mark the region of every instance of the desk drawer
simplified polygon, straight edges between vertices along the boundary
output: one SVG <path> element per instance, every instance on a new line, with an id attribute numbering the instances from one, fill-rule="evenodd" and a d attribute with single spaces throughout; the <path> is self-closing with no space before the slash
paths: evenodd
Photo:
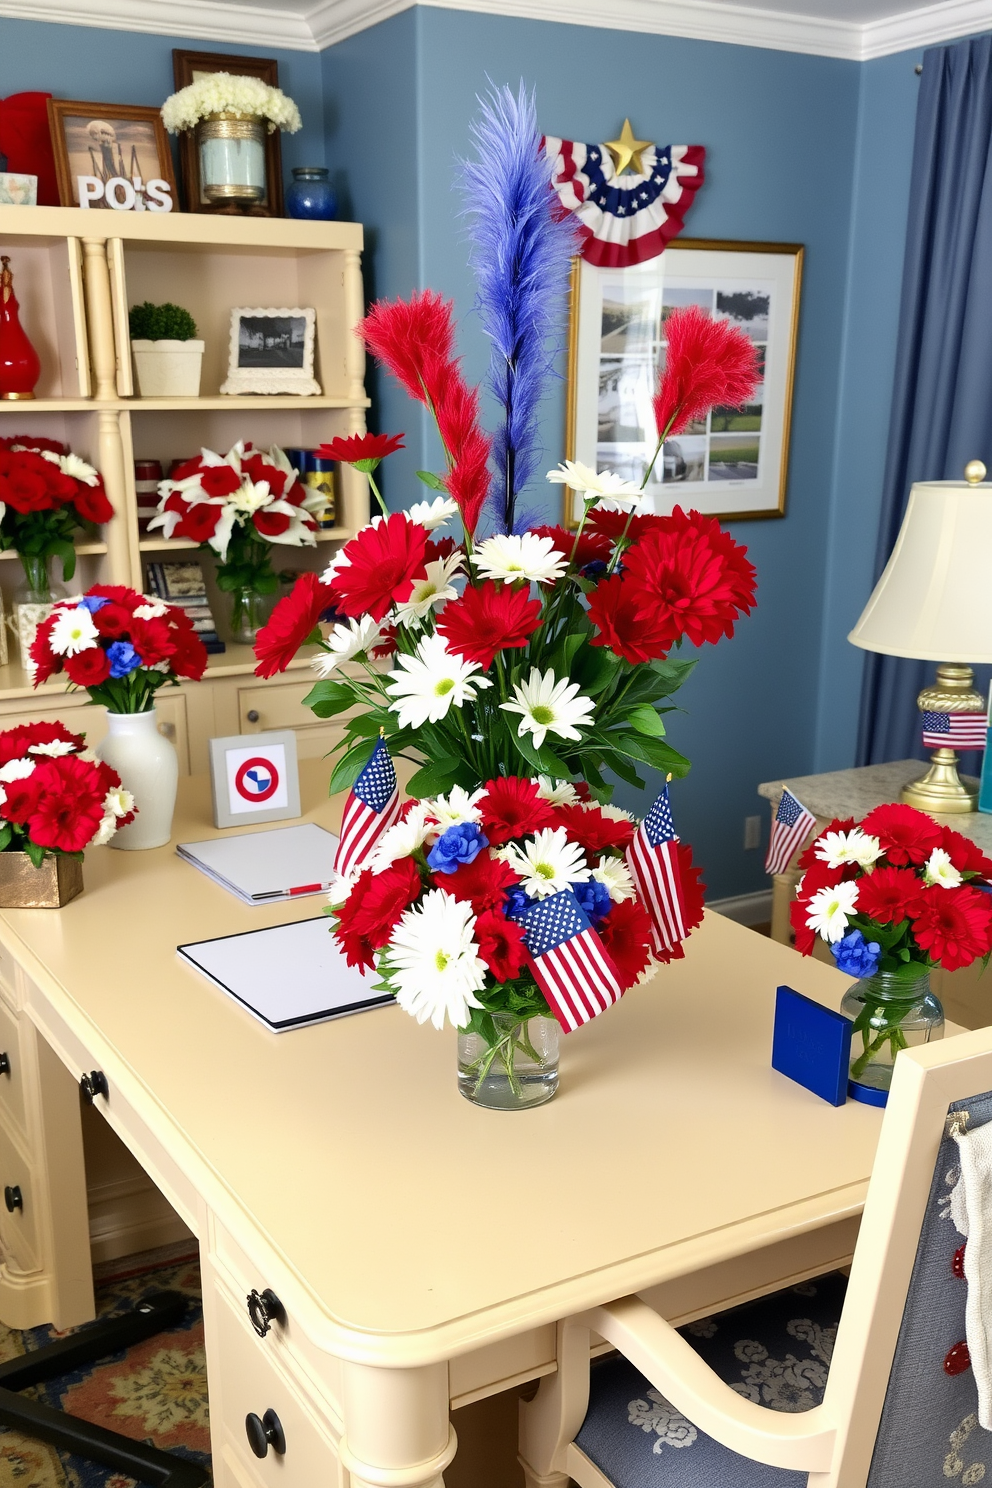
<path id="1" fill-rule="evenodd" d="M 283 1370 L 268 1339 L 257 1338 L 242 1311 L 229 1300 L 222 1287 L 214 1286 L 215 1349 L 211 1367 L 220 1374 L 219 1387 L 211 1387 L 220 1397 L 220 1434 L 225 1456 L 231 1456 L 244 1470 L 241 1475 L 262 1485 L 285 1488 L 337 1488 L 342 1476 L 331 1427 L 318 1419 L 312 1402 L 305 1395 L 300 1385 Z M 266 1457 L 259 1459 L 250 1450 L 244 1423 L 250 1413 L 262 1418 L 270 1410 L 276 1413 L 285 1436 L 286 1453 L 279 1455 L 270 1447 Z"/>
<path id="2" fill-rule="evenodd" d="M 24 1087 L 24 1075 L 19 1026 L 16 1018 L 0 1000 L 0 1057 L 0 1063 L 5 1063 L 8 1068 L 7 1073 L 0 1073 L 0 1107 L 9 1116 L 26 1136 L 26 1111 Z"/>
<path id="3" fill-rule="evenodd" d="M 39 1264 L 38 1219 L 35 1200 L 35 1188 L 29 1166 L 9 1134 L 0 1125 L 0 1246 L 5 1258 L 11 1259 L 19 1269 L 26 1271 L 37 1269 Z M 20 1191 L 20 1207 L 8 1212 L 5 1197 L 7 1189 Z"/>
<path id="4" fill-rule="evenodd" d="M 311 710 L 302 706 L 302 701 L 317 679 L 311 674 L 304 683 L 297 682 L 240 688 L 238 694 L 240 732 L 252 733 L 270 729 L 293 728 L 297 734 L 298 758 L 322 757 L 337 745 L 344 736 L 343 724 L 357 710 L 351 710 L 327 720 L 317 720 Z"/>

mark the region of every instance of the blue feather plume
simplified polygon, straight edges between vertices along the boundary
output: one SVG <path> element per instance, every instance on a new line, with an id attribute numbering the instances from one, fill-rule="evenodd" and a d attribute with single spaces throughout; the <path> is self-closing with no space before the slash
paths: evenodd
<path id="1" fill-rule="evenodd" d="M 561 344 L 571 259 L 577 249 L 577 234 L 572 216 L 560 217 L 551 183 L 551 164 L 541 147 L 534 94 L 521 83 L 516 97 L 507 86 L 492 88 L 470 130 L 477 158 L 462 164 L 462 181 L 472 242 L 471 261 L 478 283 L 477 305 L 492 346 L 488 385 L 502 412 L 493 440 L 494 479 L 487 507 L 494 530 L 509 533 L 517 526 L 516 499 L 535 473 L 542 456 L 538 430 L 538 406 L 550 379 L 555 376 L 553 362 Z"/>

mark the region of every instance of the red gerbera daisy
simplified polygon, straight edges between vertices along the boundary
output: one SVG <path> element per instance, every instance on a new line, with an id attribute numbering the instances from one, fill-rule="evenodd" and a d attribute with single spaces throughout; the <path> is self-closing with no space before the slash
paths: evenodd
<path id="1" fill-rule="evenodd" d="M 103 793 L 100 788 L 99 776 L 92 766 L 74 754 L 46 761 L 37 768 L 29 779 L 36 799 L 26 823 L 30 840 L 41 847 L 67 852 L 78 852 L 85 848 L 99 829 L 103 816 Z"/>
<path id="2" fill-rule="evenodd" d="M 743 548 L 721 529 L 717 521 L 693 511 L 687 515 L 677 506 L 666 522 L 666 528 L 652 530 L 624 554 L 626 577 L 636 594 L 640 615 L 649 620 L 671 643 L 685 635 L 695 646 L 733 636 L 735 620 L 752 609 L 755 602 L 755 571 Z"/>
<path id="3" fill-rule="evenodd" d="M 417 865 L 410 856 L 397 860 L 380 873 L 372 874 L 359 895 L 357 886 L 342 909 L 341 922 L 346 923 L 350 932 L 363 936 L 374 950 L 386 945 L 403 912 L 418 898 L 421 890 L 421 880 Z"/>
<path id="4" fill-rule="evenodd" d="M 242 475 L 230 464 L 224 461 L 216 465 L 202 466 L 197 473 L 199 485 L 208 497 L 217 498 L 231 495 L 240 490 L 242 483 Z"/>
<path id="5" fill-rule="evenodd" d="M 925 862 L 934 848 L 941 845 L 942 828 L 925 813 L 900 803 L 888 803 L 875 808 L 863 819 L 861 826 L 863 831 L 878 838 L 888 863 L 897 866 L 909 863 L 918 866 Z"/>
<path id="6" fill-rule="evenodd" d="M 329 586 L 331 599 L 348 617 L 359 617 L 367 613 L 376 621 L 381 621 L 394 603 L 402 603 L 409 598 L 415 581 L 426 576 L 425 564 L 426 530 L 399 513 L 394 513 L 377 525 L 367 527 L 345 546 L 344 553 L 347 563 L 335 572 Z"/>
<path id="7" fill-rule="evenodd" d="M 485 782 L 485 795 L 477 802 L 485 834 L 492 846 L 500 846 L 515 838 L 535 832 L 554 823 L 555 815 L 552 806 L 540 796 L 536 782 L 522 777 L 509 776 Z"/>
<path id="8" fill-rule="evenodd" d="M 505 649 L 523 648 L 540 625 L 541 601 L 529 598 L 527 587 L 516 588 L 489 580 L 476 587 L 468 586 L 460 598 L 447 603 L 436 628 L 446 639 L 450 650 L 488 669 L 497 653 Z"/>
<path id="9" fill-rule="evenodd" d="M 714 320 L 698 306 L 693 305 L 673 311 L 664 325 L 667 345 L 664 371 L 653 404 L 659 436 L 672 437 L 684 431 L 690 423 L 702 417 L 715 405 L 737 408 L 751 400 L 759 381 L 759 366 L 755 348 L 749 337 L 726 320 Z"/>
<path id="10" fill-rule="evenodd" d="M 98 686 L 110 676 L 110 662 L 106 651 L 101 646 L 93 646 L 73 655 L 67 655 L 64 659 L 64 669 L 70 681 L 76 686 L 83 688 Z"/>
<path id="11" fill-rule="evenodd" d="M 628 541 L 635 542 L 651 530 L 665 529 L 667 518 L 656 514 L 643 514 L 632 516 L 628 528 L 628 512 L 596 506 L 587 519 L 586 530 L 592 530 L 608 538 L 613 544 L 626 530 Z"/>
<path id="12" fill-rule="evenodd" d="M 314 573 L 304 572 L 297 580 L 292 591 L 278 602 L 268 622 L 256 638 L 254 649 L 258 664 L 255 670 L 257 676 L 268 677 L 286 669 L 300 647 L 314 630 L 321 614 L 332 601 L 331 587 L 322 583 Z"/>
<path id="13" fill-rule="evenodd" d="M 935 885 L 925 891 L 921 908 L 912 925 L 912 932 L 919 946 L 928 952 L 931 961 L 949 972 L 969 965 L 976 959 L 987 954 L 992 946 L 992 897 L 968 885 L 949 890 Z"/>
<path id="14" fill-rule="evenodd" d="M 636 830 L 634 822 L 625 818 L 613 818 L 595 806 L 573 806 L 563 805 L 555 810 L 555 824 L 565 827 L 570 839 L 578 843 L 592 858 L 597 859 L 608 848 L 624 849 L 632 840 Z"/>
<path id="15" fill-rule="evenodd" d="M 437 876 L 434 881 L 436 885 L 458 900 L 470 901 L 474 912 L 480 914 L 486 910 L 500 908 L 504 902 L 506 890 L 519 882 L 519 876 L 504 862 L 484 851 L 479 853 L 471 863 L 461 864 L 452 872 Z"/>
<path id="16" fill-rule="evenodd" d="M 497 910 L 489 909 L 477 916 L 474 933 L 479 955 L 498 982 L 503 983 L 517 977 L 528 959 L 523 927 Z"/>
<path id="17" fill-rule="evenodd" d="M 590 646 L 607 648 L 633 665 L 665 657 L 671 645 L 670 628 L 655 617 L 640 615 L 641 595 L 620 577 L 615 575 L 600 582 L 589 598 L 588 614 L 596 632 L 590 639 Z"/>
<path id="18" fill-rule="evenodd" d="M 339 436 L 317 448 L 314 452 L 318 457 L 355 465 L 366 473 L 372 473 L 386 456 L 404 447 L 404 435 L 367 434 L 361 435 Z"/>
<path id="19" fill-rule="evenodd" d="M 907 867 L 876 866 L 870 874 L 865 874 L 859 881 L 857 912 L 881 924 L 896 924 L 919 913 L 923 902 L 925 886 L 915 871 Z"/>
<path id="20" fill-rule="evenodd" d="M 574 566 L 580 571 L 592 563 L 607 563 L 612 555 L 612 541 L 606 533 L 591 527 L 587 523 L 578 539 L 578 545 L 576 549 L 576 533 L 569 531 L 560 525 L 541 525 L 529 529 L 534 535 L 549 537 L 557 550 L 563 553 L 571 559 L 575 547 Z M 624 513 L 614 513 L 619 516 L 626 520 Z"/>
<path id="21" fill-rule="evenodd" d="M 947 852 L 952 864 L 960 873 L 976 873 L 983 881 L 992 881 L 992 861 L 983 853 L 976 843 L 950 828 L 944 825 L 939 846 Z"/>
<path id="22" fill-rule="evenodd" d="M 623 990 L 627 990 L 638 980 L 648 963 L 651 939 L 651 923 L 649 915 L 638 901 L 632 899 L 615 904 L 598 927 L 598 933 L 618 972 Z"/>

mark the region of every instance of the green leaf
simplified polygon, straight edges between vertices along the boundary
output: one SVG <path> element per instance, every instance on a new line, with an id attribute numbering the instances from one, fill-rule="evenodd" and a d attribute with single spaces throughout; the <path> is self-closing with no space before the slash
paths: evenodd
<path id="1" fill-rule="evenodd" d="M 26 837 L 24 843 L 24 849 L 27 853 L 33 865 L 36 869 L 40 869 L 45 857 L 46 850 Z"/>
<path id="2" fill-rule="evenodd" d="M 577 654 L 570 673 L 570 679 L 578 684 L 582 692 L 589 696 L 596 696 L 615 680 L 621 664 L 619 658 L 606 648 L 587 646 Z"/>
<path id="3" fill-rule="evenodd" d="M 653 707 L 647 704 L 642 704 L 633 708 L 628 715 L 628 723 L 640 734 L 655 738 L 665 737 L 665 729 L 660 717 Z"/>
<path id="4" fill-rule="evenodd" d="M 680 660 L 669 657 L 663 660 L 656 660 L 649 663 L 650 669 L 663 685 L 659 690 L 658 695 L 668 695 L 676 691 L 682 686 L 697 664 L 696 659 Z"/>
<path id="5" fill-rule="evenodd" d="M 376 712 L 372 712 L 359 715 L 347 721 L 344 726 L 349 735 L 356 737 L 367 737 L 378 736 L 381 729 L 387 726 L 386 721 L 391 715 L 382 715 Z"/>
<path id="6" fill-rule="evenodd" d="M 9 845 L 14 837 L 12 826 L 6 822 L 0 829 L 0 851 L 5 850 Z"/>
<path id="7" fill-rule="evenodd" d="M 610 736 L 616 748 L 629 757 L 640 760 L 658 770 L 664 772 L 670 772 L 677 778 L 685 777 L 691 767 L 690 761 L 663 741 L 632 734 Z"/>
<path id="8" fill-rule="evenodd" d="M 416 475 L 428 488 L 438 492 L 446 493 L 447 489 L 442 478 L 430 471 L 422 470 L 417 470 Z"/>
<path id="9" fill-rule="evenodd" d="M 414 773 L 406 787 L 407 793 L 415 798 L 420 799 L 445 793 L 455 781 L 463 762 L 455 756 L 442 756 L 431 760 Z"/>
<path id="10" fill-rule="evenodd" d="M 58 539 L 53 539 L 48 546 L 50 555 L 59 558 L 61 563 L 63 580 L 67 582 L 74 576 L 76 562 L 76 551 L 72 542 Z"/>
<path id="11" fill-rule="evenodd" d="M 610 768 L 625 782 L 637 788 L 645 789 L 645 782 L 637 773 L 635 769 L 618 753 L 614 753 L 610 763 Z"/>
<path id="12" fill-rule="evenodd" d="M 330 681 L 318 681 L 303 700 L 303 705 L 310 708 L 318 718 L 329 718 L 355 705 L 361 701 L 360 695 L 347 683 Z"/>
<path id="13" fill-rule="evenodd" d="M 535 748 L 532 735 L 528 733 L 521 735 L 515 733 L 511 736 L 518 751 L 532 768 L 539 773 L 548 774 L 552 779 L 569 780 L 573 773 L 565 762 L 546 744 L 539 750 Z"/>
<path id="14" fill-rule="evenodd" d="M 363 740 L 346 751 L 335 767 L 328 788 L 329 795 L 333 795 L 341 791 L 349 790 L 354 783 L 371 756 L 372 751 L 367 740 Z"/>

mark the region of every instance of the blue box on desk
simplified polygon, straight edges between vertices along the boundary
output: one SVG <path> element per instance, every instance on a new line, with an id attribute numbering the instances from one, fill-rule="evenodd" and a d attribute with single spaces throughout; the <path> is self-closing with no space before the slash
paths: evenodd
<path id="1" fill-rule="evenodd" d="M 852 1030 L 853 1024 L 848 1018 L 783 985 L 777 988 L 771 1064 L 773 1068 L 835 1106 L 843 1105 L 847 1098 Z"/>

